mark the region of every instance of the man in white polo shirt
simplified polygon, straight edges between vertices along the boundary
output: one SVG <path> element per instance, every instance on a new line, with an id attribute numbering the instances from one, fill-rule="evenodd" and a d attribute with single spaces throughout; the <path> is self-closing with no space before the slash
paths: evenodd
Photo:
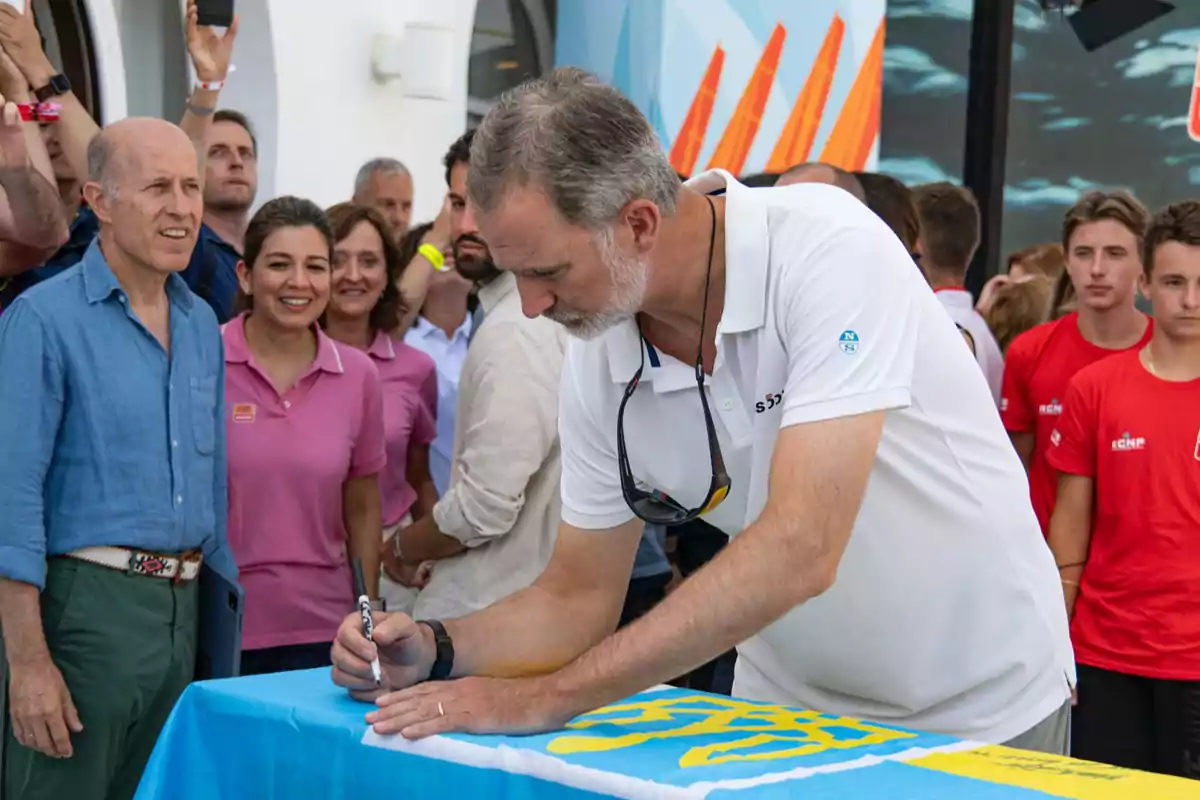
<path id="1" fill-rule="evenodd" d="M 535 585 L 468 617 L 438 622 L 381 615 L 372 645 L 363 638 L 360 620 L 348 617 L 334 646 L 334 680 L 362 696 L 374 690 L 369 659 L 379 653 L 390 689 L 366 719 L 378 730 L 414 738 L 447 731 L 526 732 L 556 728 L 576 715 L 685 673 L 737 644 L 739 652 L 734 694 L 970 738 L 1056 752 L 1064 751 L 1074 668 L 1058 577 L 1029 503 L 1025 474 L 990 404 L 987 385 L 959 335 L 894 235 L 853 196 L 822 184 L 750 191 L 719 170 L 680 186 L 646 120 L 623 96 L 576 69 L 561 69 L 502 98 L 477 130 L 467 191 L 496 263 L 516 274 L 525 314 L 550 316 L 572 331 L 560 400 L 563 519 L 552 560 Z M 703 509 L 705 520 L 732 535 L 731 544 L 645 616 L 612 634 L 643 523 L 693 518 Z"/>

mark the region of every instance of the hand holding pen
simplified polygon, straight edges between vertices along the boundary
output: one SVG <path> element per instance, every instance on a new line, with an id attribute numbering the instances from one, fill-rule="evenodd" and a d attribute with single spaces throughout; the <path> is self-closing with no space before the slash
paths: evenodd
<path id="1" fill-rule="evenodd" d="M 373 643 L 374 626 L 370 599 L 367 593 L 361 561 L 357 558 L 352 560 L 352 568 L 355 586 L 355 592 L 358 596 L 358 604 L 365 638 Z M 381 667 L 378 655 L 370 663 L 371 669 L 376 687 L 382 686 L 382 676 Z"/>

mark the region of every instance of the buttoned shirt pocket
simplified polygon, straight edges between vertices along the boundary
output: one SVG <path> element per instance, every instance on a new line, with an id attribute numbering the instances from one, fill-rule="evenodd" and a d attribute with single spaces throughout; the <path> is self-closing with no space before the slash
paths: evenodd
<path id="1" fill-rule="evenodd" d="M 196 449 L 201 455 L 213 455 L 215 448 L 216 400 L 217 375 L 194 377 L 190 379 L 191 402 L 190 413 Z"/>

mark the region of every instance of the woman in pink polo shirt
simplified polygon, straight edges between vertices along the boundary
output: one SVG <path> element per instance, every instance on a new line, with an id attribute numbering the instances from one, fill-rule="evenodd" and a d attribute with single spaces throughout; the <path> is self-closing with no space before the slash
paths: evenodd
<path id="1" fill-rule="evenodd" d="M 436 435 L 435 419 L 438 396 L 436 365 L 428 355 L 389 335 L 398 325 L 404 310 L 397 284 L 404 266 L 384 218 L 368 207 L 344 202 L 327 210 L 334 235 L 331 299 L 322 322 L 326 335 L 366 352 L 376 364 L 383 386 L 384 421 L 388 464 L 380 476 L 384 531 L 386 538 L 398 528 L 431 513 L 437 497 L 429 467 L 429 446 Z M 410 611 L 416 593 L 382 575 L 380 591 L 390 610 Z M 412 582 L 414 576 L 396 576 Z"/>
<path id="2" fill-rule="evenodd" d="M 348 556 L 362 560 L 369 593 L 377 597 L 381 529 L 379 475 L 386 463 L 380 378 L 373 362 L 364 352 L 333 342 L 316 324 L 330 300 L 332 233 L 328 219 L 316 204 L 293 197 L 282 197 L 266 203 L 251 219 L 245 238 L 245 260 L 237 265 L 242 313 L 224 327 L 229 480 L 229 540 L 237 560 L 246 597 L 243 638 L 242 673 L 253 674 L 329 665 L 331 643 L 341 620 L 356 607 Z"/>

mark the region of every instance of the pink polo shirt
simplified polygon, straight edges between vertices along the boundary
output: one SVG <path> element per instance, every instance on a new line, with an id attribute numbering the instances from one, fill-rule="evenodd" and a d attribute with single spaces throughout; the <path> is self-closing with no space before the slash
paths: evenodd
<path id="1" fill-rule="evenodd" d="M 386 464 L 381 386 L 377 369 L 365 353 L 335 342 L 317 330 L 317 357 L 293 387 L 280 396 L 253 358 L 245 341 L 244 314 L 229 322 L 223 330 L 227 369 L 225 411 L 228 435 L 229 505 L 228 534 L 246 596 L 242 647 L 249 649 L 331 641 L 343 617 L 356 607 L 346 549 L 347 535 L 343 519 L 343 486 L 348 479 L 379 473 Z"/>
<path id="2" fill-rule="evenodd" d="M 410 509 L 416 498 L 416 490 L 407 482 L 406 473 L 408 451 L 411 444 L 429 445 L 436 436 L 436 410 L 438 399 L 436 363 L 426 354 L 379 331 L 367 352 L 377 367 L 383 388 L 383 411 L 388 465 L 380 474 L 382 517 L 385 526 L 397 524 Z"/>

